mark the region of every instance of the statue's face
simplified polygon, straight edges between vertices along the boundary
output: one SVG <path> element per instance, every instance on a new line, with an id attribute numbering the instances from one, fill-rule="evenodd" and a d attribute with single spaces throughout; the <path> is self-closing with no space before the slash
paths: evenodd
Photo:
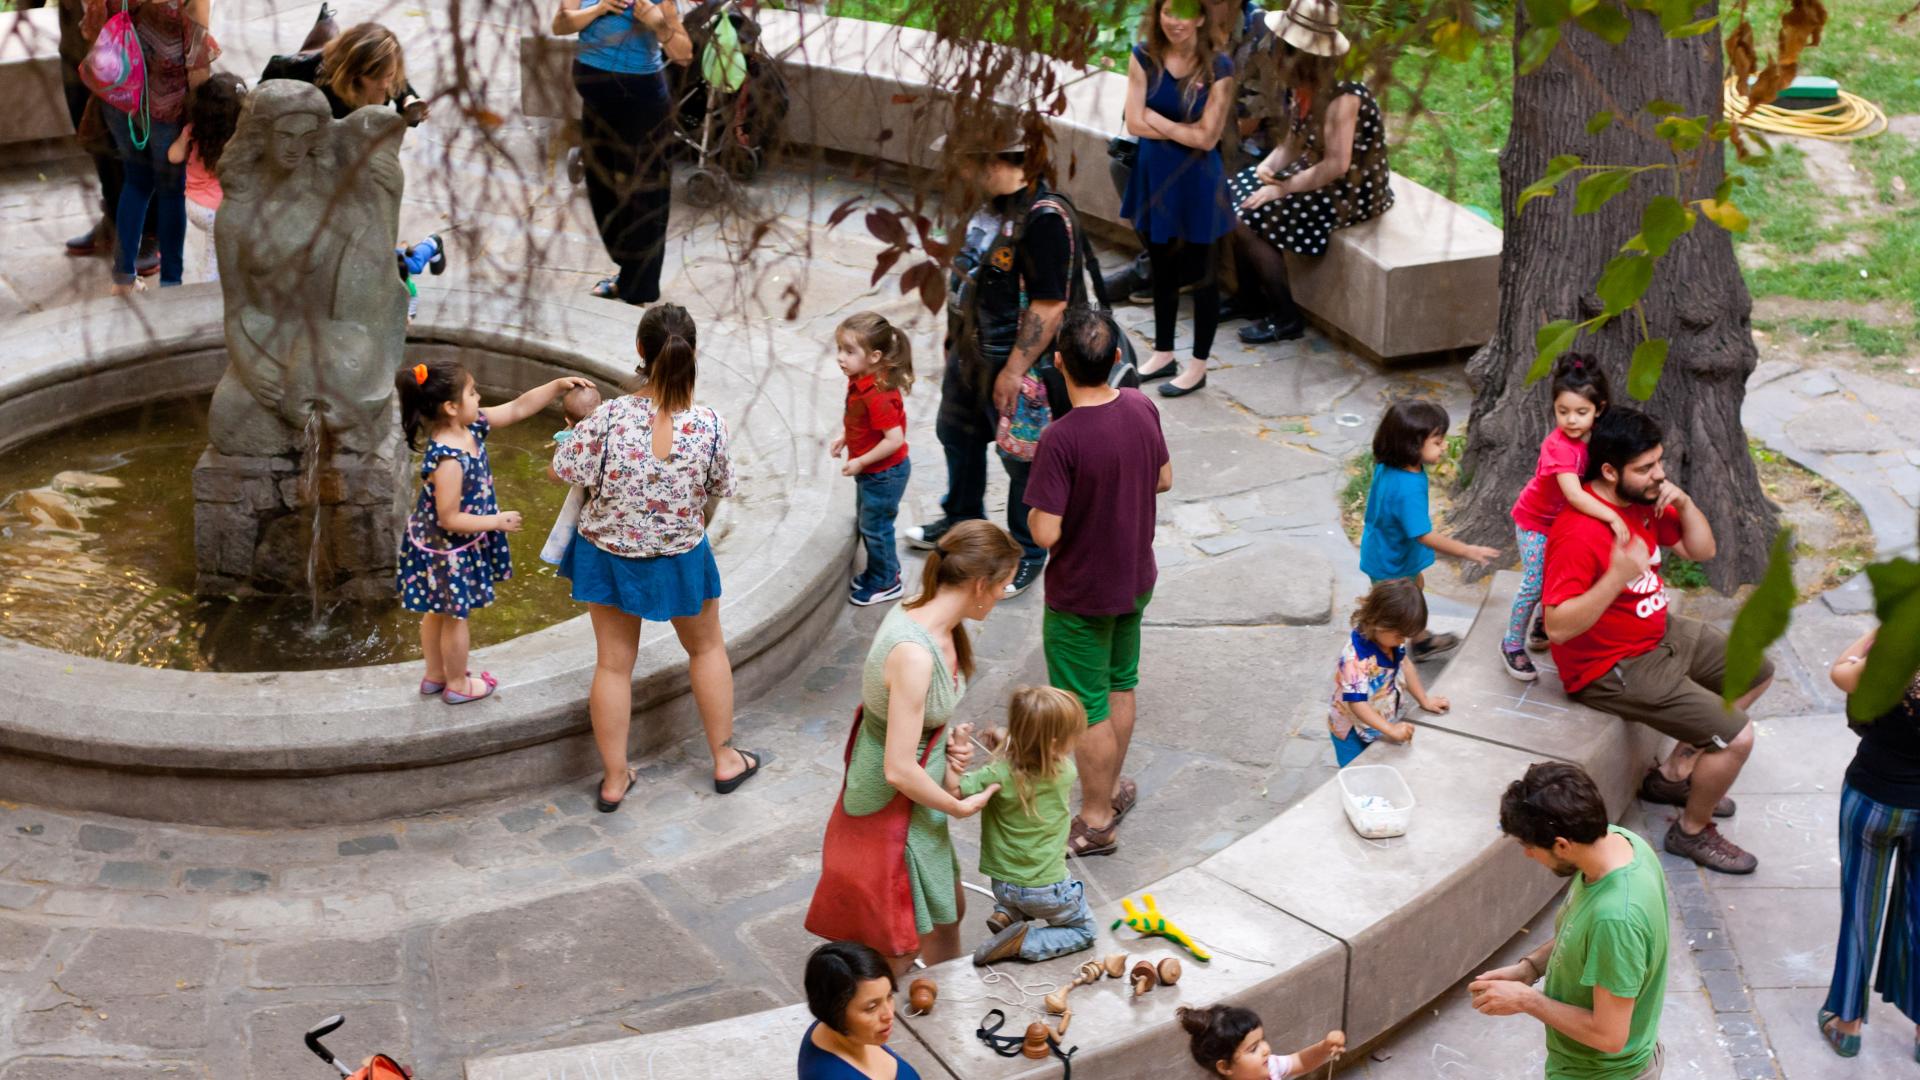
<path id="1" fill-rule="evenodd" d="M 274 123 L 269 152 L 273 161 L 283 170 L 292 171 L 311 155 L 317 143 L 321 127 L 321 119 L 313 114 L 295 113 L 278 118 Z"/>

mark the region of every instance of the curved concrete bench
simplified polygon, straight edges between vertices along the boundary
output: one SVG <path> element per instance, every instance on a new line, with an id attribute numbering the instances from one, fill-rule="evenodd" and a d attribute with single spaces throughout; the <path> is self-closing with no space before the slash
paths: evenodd
<path id="1" fill-rule="evenodd" d="M 1383 1034 L 1455 983 L 1513 936 L 1561 887 L 1497 830 L 1499 794 L 1533 762 L 1551 758 L 1577 762 L 1594 775 L 1615 818 L 1624 812 L 1659 738 L 1650 731 L 1570 703 L 1551 678 L 1529 686 L 1506 677 L 1497 649 L 1518 574 L 1498 574 L 1473 629 L 1440 680 L 1454 708 L 1447 717 L 1417 716 L 1422 732 L 1408 749 L 1383 743 L 1366 752 L 1366 764 L 1393 764 L 1411 787 L 1418 804 L 1406 836 L 1372 842 L 1356 836 L 1344 818 L 1336 783 L 1329 783 L 1216 855 L 1138 890 L 1155 895 L 1164 913 L 1217 952 L 1210 964 L 1195 963 L 1169 942 L 1104 930 L 1119 915 L 1118 896 L 1102 897 L 1088 881 L 1101 931 L 1093 950 L 1041 964 L 1004 966 L 1021 981 L 1066 983 L 1083 960 L 1118 950 L 1136 958 L 1181 954 L 1187 970 L 1182 982 L 1136 1000 L 1110 980 L 1075 991 L 1069 1039 L 1081 1075 L 1106 1080 L 1155 1080 L 1194 1074 L 1186 1037 L 1172 1018 L 1178 1005 L 1231 1001 L 1257 1010 L 1275 1047 L 1303 1046 L 1339 1026 L 1355 1048 Z M 807 1019 L 804 1005 L 709 1024 L 568 1049 L 471 1060 L 467 1080 L 537 1080 L 565 1076 L 640 1076 L 677 1080 L 708 1076 L 723 1046 L 729 1071 L 752 1076 L 788 1075 Z M 941 984 L 940 1002 L 928 1016 L 905 1018 L 893 1046 L 926 1076 L 970 1080 L 1057 1076 L 1060 1063 L 997 1058 L 973 1034 L 994 992 L 964 957 L 926 972 Z M 1009 1031 L 1022 1030 L 1032 1015 L 1009 1008 Z"/>
<path id="2" fill-rule="evenodd" d="M 584 711 L 595 652 L 585 615 L 475 652 L 473 664 L 504 676 L 495 700 L 452 710 L 415 693 L 416 665 L 279 673 L 207 673 L 151 669 L 82 658 L 0 638 L 0 792 L 43 805 L 194 823 L 287 825 L 394 817 L 538 784 L 587 776 L 599 769 Z M 825 433 L 837 426 L 842 387 L 812 363 L 818 344 L 777 323 L 773 348 L 744 334 L 709 333 L 704 343 L 701 394 L 732 421 L 743 496 L 727 502 L 713 530 L 726 589 L 724 617 L 740 697 L 758 695 L 787 673 L 834 617 L 853 545 L 851 492 L 819 451 Z M 211 390 L 225 366 L 216 286 L 187 286 L 138 303 L 102 299 L 17 319 L 0 338 L 0 449 L 119 408 Z M 458 351 L 489 391 L 523 388 L 572 371 L 617 387 L 631 375 L 633 315 L 597 300 L 574 305 L 438 288 L 423 298 L 410 352 Z M 635 674 L 635 745 L 644 751 L 698 730 L 683 654 L 671 635 L 656 628 L 643 642 Z M 517 542 L 539 542 L 545 522 Z M 751 400 L 753 423 L 740 415 Z"/>
<path id="3" fill-rule="evenodd" d="M 1335 232 L 1326 257 L 1289 259 L 1292 288 L 1301 307 L 1377 358 L 1391 358 L 1473 346 L 1488 341 L 1496 324 L 1502 232 L 1463 207 L 1397 173 L 1392 179 L 1397 205 L 1380 219 Z M 766 50 L 777 59 L 792 93 L 785 134 L 792 144 L 874 158 L 922 169 L 940 164 L 927 145 L 948 127 L 947 112 L 937 104 L 944 68 L 959 60 L 933 33 L 881 23 L 762 9 L 756 13 Z M 1122 72 L 1082 72 L 1060 62 L 1053 72 L 1064 89 L 1065 112 L 1049 119 L 1061 187 L 1084 214 L 1121 230 L 1120 203 L 1109 178 L 1106 144 L 1121 128 L 1127 80 Z M 576 39 L 524 36 L 520 48 L 522 110 L 528 116 L 575 119 L 580 106 L 569 75 Z"/>

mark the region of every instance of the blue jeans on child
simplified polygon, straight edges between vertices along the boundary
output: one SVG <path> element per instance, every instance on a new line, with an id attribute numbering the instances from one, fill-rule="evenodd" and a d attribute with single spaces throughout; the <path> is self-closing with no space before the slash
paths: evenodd
<path id="1" fill-rule="evenodd" d="M 187 224 L 185 204 L 185 166 L 170 163 L 167 152 L 180 133 L 182 125 L 156 121 L 141 126 L 147 135 L 145 144 L 136 148 L 128 114 L 102 105 L 100 112 L 123 165 L 124 179 L 118 203 L 114 209 L 116 245 L 110 278 L 117 285 L 131 285 L 136 279 L 136 262 L 148 214 L 154 215 L 160 258 L 160 285 L 173 287 L 183 283 L 183 253 Z"/>
<path id="2" fill-rule="evenodd" d="M 430 238 L 408 247 L 397 247 L 396 252 L 405 266 L 408 275 L 417 275 L 428 268 L 436 252 L 436 246 Z"/>
<path id="3" fill-rule="evenodd" d="M 896 546 L 894 526 L 898 508 L 910 479 L 911 463 L 910 459 L 878 472 L 856 475 L 858 526 L 867 554 L 866 571 L 853 582 L 855 587 L 885 588 L 893 584 L 900 575 L 900 564 Z"/>
<path id="4" fill-rule="evenodd" d="M 1084 898 L 1084 885 L 1076 880 L 1068 878 L 1056 884 L 1034 888 L 1019 886 L 997 880 L 991 881 L 996 911 L 1003 912 L 1015 921 L 1041 922 L 1046 925 L 1029 927 L 1019 953 L 1021 960 L 1038 962 L 1091 947 L 1095 939 L 1095 927 L 1091 910 Z"/>

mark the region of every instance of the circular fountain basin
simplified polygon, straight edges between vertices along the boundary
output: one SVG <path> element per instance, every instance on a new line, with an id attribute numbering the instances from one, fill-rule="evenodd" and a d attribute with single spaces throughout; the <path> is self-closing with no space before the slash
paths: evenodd
<path id="1" fill-rule="evenodd" d="M 472 665 L 502 678 L 494 698 L 456 709 L 417 694 L 420 666 L 400 663 L 301 671 L 221 672 L 169 670 L 91 659 L 0 636 L 0 787 L 9 797 L 53 806 L 172 821 L 233 825 L 321 823 L 390 817 L 598 771 L 584 710 L 594 657 L 593 636 L 582 614 L 474 651 Z M 751 696 L 785 674 L 837 612 L 838 588 L 854 548 L 851 490 L 828 465 L 824 444 L 838 423 L 842 388 L 798 326 L 756 323 L 750 335 L 698 311 L 703 323 L 700 397 L 728 420 L 743 491 L 711 523 L 724 586 L 723 616 L 740 696 Z M 93 300 L 13 321 L 0 343 L 0 455 L 64 428 L 132 407 L 209 393 L 225 366 L 217 286 L 188 286 L 139 301 Z M 613 389 L 632 375 L 634 314 L 591 298 L 579 305 L 455 289 L 424 297 L 408 355 L 457 354 L 493 398 L 565 374 L 583 374 Z M 634 674 L 634 748 L 644 751 L 697 731 L 683 655 L 670 631 L 648 628 Z M 536 551 L 550 522 L 531 515 L 515 546 Z M 190 489 L 164 493 L 191 503 Z"/>

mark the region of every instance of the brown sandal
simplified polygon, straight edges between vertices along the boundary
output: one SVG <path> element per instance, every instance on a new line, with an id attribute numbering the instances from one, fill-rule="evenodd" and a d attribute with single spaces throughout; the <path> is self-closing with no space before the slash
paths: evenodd
<path id="1" fill-rule="evenodd" d="M 1071 854 L 1082 858 L 1109 855 L 1117 851 L 1117 826 L 1111 823 L 1105 830 L 1093 830 L 1077 815 L 1072 819 L 1068 847 Z"/>
<path id="2" fill-rule="evenodd" d="M 1111 800 L 1113 815 L 1111 825 L 1117 827 L 1138 801 L 1138 784 L 1132 779 L 1123 777 L 1119 780 Z"/>

